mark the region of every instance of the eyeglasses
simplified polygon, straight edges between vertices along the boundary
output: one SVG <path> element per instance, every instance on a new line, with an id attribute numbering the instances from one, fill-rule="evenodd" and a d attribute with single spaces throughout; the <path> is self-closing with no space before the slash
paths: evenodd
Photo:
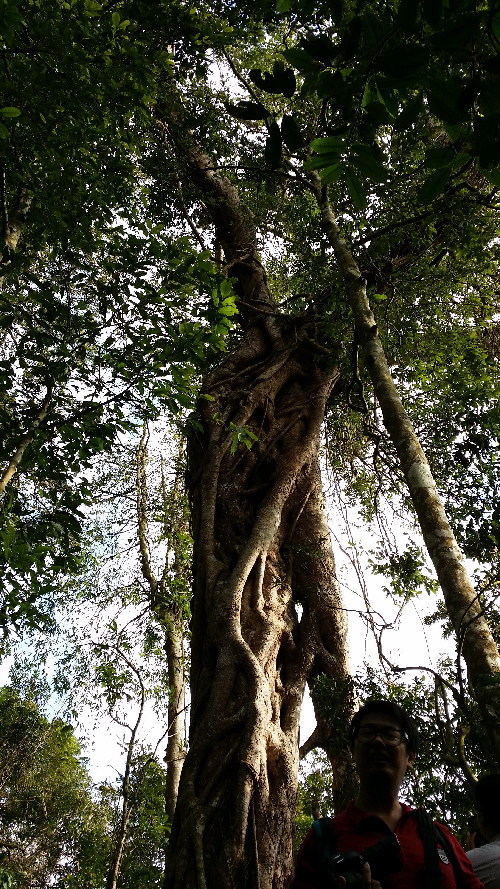
<path id="1" fill-rule="evenodd" d="M 389 726 L 364 723 L 359 729 L 356 736 L 361 742 L 372 742 L 376 737 L 380 737 L 387 746 L 397 746 L 408 739 L 406 734 L 403 730 Z"/>

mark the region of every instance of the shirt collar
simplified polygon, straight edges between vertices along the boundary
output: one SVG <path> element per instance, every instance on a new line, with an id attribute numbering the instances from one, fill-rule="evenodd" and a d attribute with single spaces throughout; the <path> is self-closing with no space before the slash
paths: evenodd
<path id="1" fill-rule="evenodd" d="M 366 821 L 370 821 L 373 819 L 382 820 L 376 815 L 364 811 L 357 807 L 354 801 L 351 801 L 346 808 L 345 813 L 349 820 L 349 822 L 354 828 Z M 403 811 L 402 818 L 408 813 L 412 811 L 411 807 L 409 805 L 400 802 Z"/>

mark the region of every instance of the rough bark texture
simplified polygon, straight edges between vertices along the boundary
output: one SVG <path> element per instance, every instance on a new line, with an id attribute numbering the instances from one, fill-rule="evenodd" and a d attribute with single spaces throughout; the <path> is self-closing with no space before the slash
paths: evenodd
<path id="1" fill-rule="evenodd" d="M 201 151 L 184 143 L 181 154 L 213 220 L 230 276 L 236 279 L 243 333 L 233 353 L 206 379 L 199 407 L 202 430 L 192 434 L 189 449 L 188 479 L 195 545 L 192 637 L 190 746 L 183 768 L 167 866 L 166 885 L 174 889 L 248 886 L 275 889 L 286 885 L 290 875 L 298 761 L 298 738 L 301 703 L 306 682 L 319 672 L 341 676 L 346 674 L 345 624 L 323 503 L 319 465 L 320 432 L 326 405 L 340 376 L 328 348 L 317 344 L 314 318 L 283 318 L 275 312 L 262 265 L 256 254 L 254 224 L 231 183 L 214 171 Z M 258 438 L 250 450 L 240 443 L 234 450 L 234 430 L 248 427 Z"/>
<path id="2" fill-rule="evenodd" d="M 5 274 L 11 262 L 11 254 L 16 251 L 18 244 L 26 223 L 26 219 L 31 205 L 32 197 L 24 187 L 19 188 L 13 204 L 9 209 L 6 204 L 5 176 L 2 169 L 0 176 L 0 204 L 2 216 L 2 231 L 1 235 L 2 245 L 0 260 L 0 287 L 2 287 Z"/>
<path id="3" fill-rule="evenodd" d="M 345 673 L 344 626 L 327 525 L 324 517 L 318 459 L 318 441 L 326 402 L 337 374 L 315 368 L 302 331 L 295 331 L 290 345 L 276 331 L 270 339 L 256 323 L 226 366 L 209 380 L 203 390 L 215 400 L 202 403 L 204 435 L 191 442 L 190 479 L 193 513 L 195 584 L 193 597 L 190 747 L 182 776 L 172 843 L 176 861 L 170 876 L 172 886 L 257 885 L 267 887 L 284 885 L 289 872 L 297 777 L 299 717 L 305 682 L 314 672 Z M 260 436 L 251 451 L 232 454 L 228 422 L 249 427 Z M 224 411 L 222 422 L 216 416 Z"/>
<path id="4" fill-rule="evenodd" d="M 21 187 L 18 192 L 16 199 L 8 214 L 4 224 L 4 230 L 3 235 L 5 244 L 9 250 L 15 251 L 26 223 L 26 219 L 31 205 L 32 197 L 26 189 Z"/>
<path id="5" fill-rule="evenodd" d="M 317 176 L 313 174 L 312 179 L 321 210 L 324 230 L 332 246 L 346 285 L 346 291 L 354 316 L 365 365 L 371 377 L 387 430 L 396 449 L 420 525 L 426 546 L 435 568 L 450 619 L 456 634 L 459 648 L 467 665 L 470 687 L 480 706 L 491 737 L 497 760 L 500 767 L 500 656 L 489 626 L 482 612 L 478 598 L 448 520 L 427 460 L 392 378 L 366 292 L 366 284 L 350 250 L 342 237 Z"/>

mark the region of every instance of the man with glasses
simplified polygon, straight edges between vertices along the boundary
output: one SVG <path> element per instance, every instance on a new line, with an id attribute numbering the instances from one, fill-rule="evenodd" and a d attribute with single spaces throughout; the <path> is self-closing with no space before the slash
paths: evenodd
<path id="1" fill-rule="evenodd" d="M 411 767 L 418 747 L 418 733 L 412 720 L 398 704 L 384 700 L 370 700 L 354 715 L 350 728 L 350 746 L 359 780 L 359 790 L 355 801 L 333 819 L 323 818 L 316 822 L 300 847 L 291 889 L 330 889 L 347 886 L 393 889 L 485 889 L 474 873 L 467 856 L 449 830 L 441 825 L 435 825 L 423 810 L 413 810 L 397 798 L 406 770 Z"/>

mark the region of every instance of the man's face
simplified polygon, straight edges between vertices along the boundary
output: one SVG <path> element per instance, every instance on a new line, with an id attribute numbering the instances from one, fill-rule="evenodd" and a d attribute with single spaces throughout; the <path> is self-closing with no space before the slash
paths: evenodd
<path id="1" fill-rule="evenodd" d="M 413 760 L 413 754 L 408 754 L 405 738 L 401 734 L 401 726 L 394 718 L 379 711 L 374 711 L 363 716 L 354 740 L 353 755 L 361 786 L 365 782 L 378 778 L 385 778 L 391 782 L 395 788 L 399 789 L 408 766 Z"/>

